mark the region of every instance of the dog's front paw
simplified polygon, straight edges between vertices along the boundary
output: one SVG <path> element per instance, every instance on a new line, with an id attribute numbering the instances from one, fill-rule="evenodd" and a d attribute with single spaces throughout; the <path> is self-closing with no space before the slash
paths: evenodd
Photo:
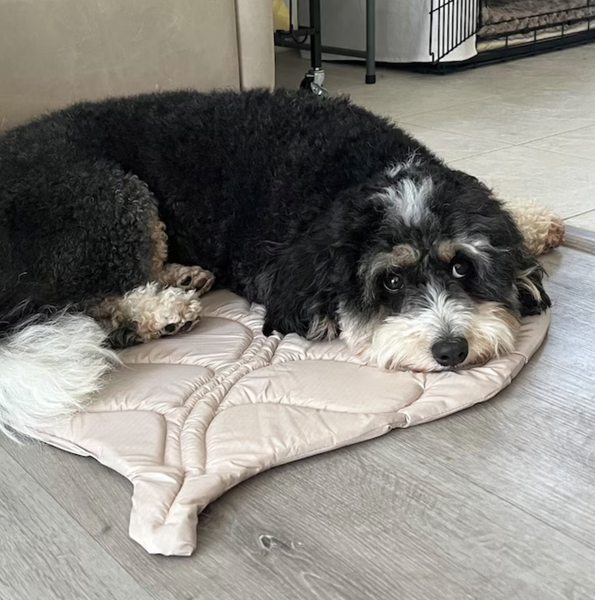
<path id="1" fill-rule="evenodd" d="M 180 267 L 180 272 L 175 285 L 183 289 L 194 290 L 201 296 L 210 290 L 215 280 L 213 273 L 198 267 Z"/>
<path id="2" fill-rule="evenodd" d="M 564 220 L 560 217 L 554 214 L 552 214 L 550 223 L 544 243 L 544 253 L 559 246 L 563 243 L 566 230 Z"/>
<path id="3" fill-rule="evenodd" d="M 166 285 L 187 290 L 195 290 L 199 295 L 203 295 L 211 289 L 215 279 L 213 273 L 198 266 L 187 266 L 171 263 L 165 266 L 159 277 L 159 281 Z"/>
<path id="4" fill-rule="evenodd" d="M 159 332 L 161 336 L 170 336 L 179 333 L 186 333 L 192 330 L 199 321 L 202 315 L 202 304 L 198 299 L 199 295 L 198 292 L 190 295 L 187 292 L 174 300 L 175 306 L 168 312 L 172 317 L 167 324 Z"/>
<path id="5" fill-rule="evenodd" d="M 563 219 L 546 206 L 539 205 L 533 201 L 515 201 L 505 201 L 505 207 L 512 215 L 523 237 L 528 252 L 534 256 L 539 256 L 557 247 L 563 242 L 565 233 L 565 225 Z"/>

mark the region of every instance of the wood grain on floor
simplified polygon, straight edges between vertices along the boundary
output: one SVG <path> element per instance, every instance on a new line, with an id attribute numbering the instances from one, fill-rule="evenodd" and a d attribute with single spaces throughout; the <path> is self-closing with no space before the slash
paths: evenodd
<path id="1" fill-rule="evenodd" d="M 137 584 L 132 576 L 93 539 L 20 465 L 0 448 L 0 559 L 0 596 L 2 600 L 39 599 L 43 598 L 65 600 L 75 599 L 116 600 L 127 598 L 150 600 L 151 596 Z"/>
<path id="2" fill-rule="evenodd" d="M 128 482 L 93 461 L 37 444 L 18 446 L 6 440 L 0 441 L 0 596 L 1 600 L 105 599 L 155 600 L 295 600 L 299 599 L 362 600 L 381 598 L 411 600 L 593 600 L 595 593 L 595 308 L 591 298 L 595 280 L 595 257 L 567 247 L 548 256 L 545 263 L 552 276 L 547 286 L 555 302 L 551 331 L 544 346 L 508 389 L 491 401 L 445 419 L 263 473 L 227 493 L 200 516 L 198 552 L 191 558 L 151 557 L 127 537 L 131 488 Z"/>

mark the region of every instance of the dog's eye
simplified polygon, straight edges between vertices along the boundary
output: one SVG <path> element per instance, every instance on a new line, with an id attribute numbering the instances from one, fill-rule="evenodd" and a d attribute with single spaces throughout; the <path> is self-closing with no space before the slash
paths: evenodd
<path id="1" fill-rule="evenodd" d="M 403 286 L 403 280 L 401 276 L 393 273 L 394 274 L 388 274 L 384 282 L 384 286 L 388 292 L 394 293 L 400 290 Z"/>
<path id="2" fill-rule="evenodd" d="M 469 262 L 462 260 L 456 260 L 452 265 L 452 276 L 456 279 L 462 279 L 466 277 L 470 274 L 471 270 L 471 266 L 470 266 Z"/>

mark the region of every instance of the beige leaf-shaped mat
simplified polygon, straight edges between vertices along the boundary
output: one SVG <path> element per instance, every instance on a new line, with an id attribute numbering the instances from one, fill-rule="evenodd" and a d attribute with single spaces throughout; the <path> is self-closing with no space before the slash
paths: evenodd
<path id="1" fill-rule="evenodd" d="M 311 343 L 295 335 L 266 337 L 261 334 L 264 310 L 224 290 L 204 296 L 206 315 L 193 333 L 175 336 L 126 350 L 122 354 L 126 367 L 119 370 L 88 412 L 77 414 L 70 422 L 40 434 L 41 439 L 64 450 L 94 458 L 129 479 L 135 485 L 129 534 L 149 552 L 168 555 L 191 555 L 196 545 L 198 513 L 210 502 L 241 481 L 271 467 L 381 435 L 395 428 L 407 427 L 436 419 L 489 399 L 510 383 L 544 340 L 549 324 L 549 314 L 525 319 L 514 354 L 469 371 L 424 374 L 405 372 L 388 372 L 361 364 L 340 341 Z"/>

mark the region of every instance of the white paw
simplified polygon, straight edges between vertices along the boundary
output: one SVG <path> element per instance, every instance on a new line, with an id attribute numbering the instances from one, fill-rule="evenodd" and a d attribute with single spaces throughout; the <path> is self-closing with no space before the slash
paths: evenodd
<path id="1" fill-rule="evenodd" d="M 160 331 L 161 335 L 168 336 L 178 333 L 185 333 L 191 331 L 199 321 L 202 314 L 202 303 L 198 300 L 199 296 L 199 292 L 185 292 L 185 295 L 180 297 L 178 303 L 169 311 L 168 322 Z"/>

